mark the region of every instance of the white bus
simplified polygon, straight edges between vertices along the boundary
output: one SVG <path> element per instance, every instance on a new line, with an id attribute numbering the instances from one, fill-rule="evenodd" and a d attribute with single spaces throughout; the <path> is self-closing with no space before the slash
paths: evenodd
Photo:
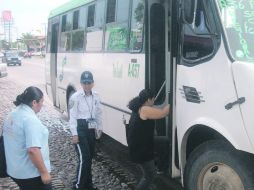
<path id="1" fill-rule="evenodd" d="M 89 70 L 94 73 L 95 83 L 95 89 L 101 96 L 103 107 L 103 113 L 104 133 L 121 143 L 127 146 L 124 119 L 128 120 L 130 112 L 126 106 L 129 100 L 138 94 L 141 89 L 149 87 L 159 94 L 156 103 L 157 107 L 171 103 L 171 112 L 170 117 L 156 121 L 156 135 L 168 137 L 171 141 L 170 151 L 172 156 L 170 160 L 170 175 L 174 178 L 181 179 L 182 185 L 188 190 L 254 190 L 254 119 L 252 111 L 254 106 L 254 0 L 101 0 L 73 0 L 51 11 L 48 22 L 48 33 L 46 63 L 46 89 L 55 106 L 61 110 L 68 112 L 68 101 L 71 95 L 79 88 L 80 74 L 85 70 Z"/>

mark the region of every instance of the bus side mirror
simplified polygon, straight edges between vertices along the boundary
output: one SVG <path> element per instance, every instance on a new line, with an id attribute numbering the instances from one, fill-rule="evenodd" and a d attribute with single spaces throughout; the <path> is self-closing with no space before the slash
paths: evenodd
<path id="1" fill-rule="evenodd" d="M 184 0 L 183 3 L 183 18 L 186 23 L 191 24 L 193 23 L 195 11 L 197 2 L 197 0 Z"/>

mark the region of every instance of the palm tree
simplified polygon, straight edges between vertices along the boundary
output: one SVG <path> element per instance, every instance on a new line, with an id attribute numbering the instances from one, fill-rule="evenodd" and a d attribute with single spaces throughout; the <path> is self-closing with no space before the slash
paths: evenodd
<path id="1" fill-rule="evenodd" d="M 21 37 L 21 41 L 26 45 L 27 49 L 28 52 L 30 50 L 30 46 L 31 46 L 34 40 L 36 40 L 36 38 L 30 33 L 23 33 Z"/>

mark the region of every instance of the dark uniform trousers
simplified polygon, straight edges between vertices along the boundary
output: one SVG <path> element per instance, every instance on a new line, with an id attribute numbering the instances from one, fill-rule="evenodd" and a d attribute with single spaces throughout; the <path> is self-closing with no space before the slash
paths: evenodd
<path id="1" fill-rule="evenodd" d="M 88 189 L 93 186 L 92 185 L 92 176 L 91 171 L 92 159 L 94 155 L 95 147 L 95 130 L 93 129 L 88 129 L 88 122 L 84 119 L 78 119 L 77 122 L 77 131 L 79 139 L 79 142 L 75 147 L 79 160 L 79 164 L 77 168 L 77 180 L 75 184 L 76 189 L 82 190 L 84 189 Z"/>

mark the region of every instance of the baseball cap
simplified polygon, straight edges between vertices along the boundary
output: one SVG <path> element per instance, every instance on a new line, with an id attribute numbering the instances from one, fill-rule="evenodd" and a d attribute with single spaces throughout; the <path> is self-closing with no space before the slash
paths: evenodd
<path id="1" fill-rule="evenodd" d="M 82 84 L 87 83 L 93 83 L 94 82 L 92 73 L 89 71 L 85 71 L 81 74 L 80 83 L 84 83 Z"/>

